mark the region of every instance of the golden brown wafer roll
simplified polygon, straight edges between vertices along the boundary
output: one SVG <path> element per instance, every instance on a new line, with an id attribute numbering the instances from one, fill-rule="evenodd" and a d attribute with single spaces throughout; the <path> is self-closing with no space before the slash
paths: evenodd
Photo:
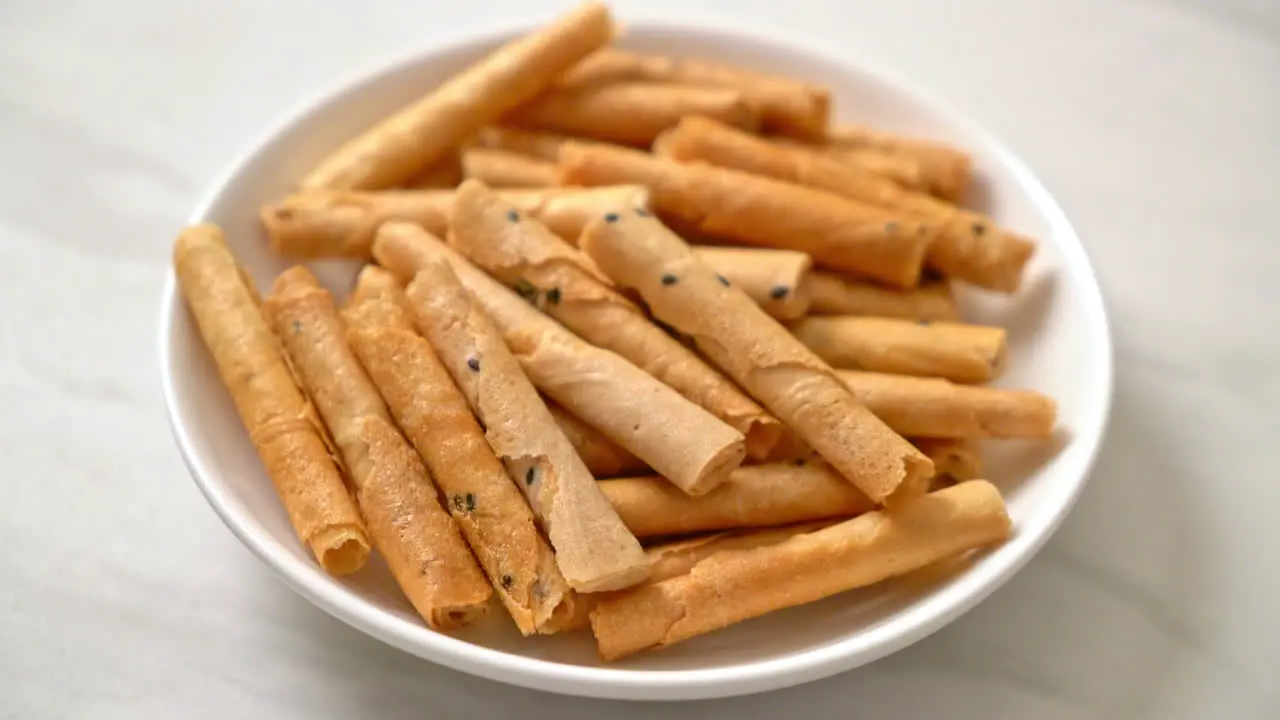
<path id="1" fill-rule="evenodd" d="M 333 436 L 353 482 L 375 546 L 383 554 L 396 581 L 427 624 L 436 629 L 451 629 L 467 625 L 485 614 L 492 591 L 450 515 L 441 508 L 423 463 L 400 435 L 376 390 L 347 344 L 344 327 L 330 296 L 304 267 L 296 267 L 280 275 L 264 304 L 264 314 L 281 340 L 301 380 Z"/>
<path id="2" fill-rule="evenodd" d="M 613 289 L 591 261 L 536 220 L 524 216 L 481 183 L 468 181 L 457 190 L 450 244 L 499 281 L 504 283 L 593 345 L 617 353 L 743 435 L 750 456 L 758 460 L 766 456 L 781 434 L 781 424 L 695 353 L 652 322 L 640 309 Z M 730 438 L 716 423 L 698 428 L 686 419 L 688 432 Z"/>
<path id="3" fill-rule="evenodd" d="M 941 378 L 926 378 L 839 369 L 837 375 L 861 401 L 888 425 L 904 435 L 920 437 L 959 438 L 1006 437 L 1045 437 L 1052 433 L 1056 417 L 1056 404 L 1052 399 L 1034 391 L 958 385 Z"/>
<path id="4" fill-rule="evenodd" d="M 435 260 L 447 261 L 473 296 L 502 331 L 505 341 L 532 382 L 553 400 L 631 452 L 685 491 L 695 494 L 711 489 L 741 463 L 744 455 L 743 435 L 618 355 L 585 342 L 476 267 L 440 241 L 413 225 L 389 223 L 380 230 L 373 249 L 378 261 L 401 277 L 409 277 L 421 266 Z"/>
<path id="5" fill-rule="evenodd" d="M 555 631 L 573 612 L 573 594 L 558 568 L 552 550 L 541 535 L 529 505 L 493 453 L 466 400 L 428 344 L 413 328 L 398 287 L 371 288 L 377 267 L 363 271 L 355 293 L 360 298 L 343 312 L 350 344 L 396 420 L 427 465 L 446 500 L 446 506 L 522 635 Z"/>
<path id="6" fill-rule="evenodd" d="M 481 130 L 473 141 L 476 147 L 498 150 L 520 154 L 555 163 L 558 159 L 560 147 L 567 142 L 579 139 L 553 133 L 503 126 L 489 126 Z"/>
<path id="7" fill-rule="evenodd" d="M 815 271 L 809 277 L 811 299 L 809 313 L 815 315 L 863 315 L 935 321 L 956 321 L 959 316 L 949 283 L 945 280 L 921 283 L 917 288 L 906 291 L 886 288 L 873 283 L 846 278 L 834 273 Z"/>
<path id="8" fill-rule="evenodd" d="M 623 182 L 643 184 L 650 189 L 655 210 L 678 217 L 698 232 L 731 238 L 753 246 L 796 250 L 810 254 L 818 264 L 857 273 L 900 287 L 912 287 L 918 282 L 925 253 L 934 233 L 928 225 L 822 191 L 751 174 L 699 164 L 684 164 L 624 148 L 570 143 L 564 146 L 559 157 L 564 184 L 605 185 Z"/>
<path id="9" fill-rule="evenodd" d="M 758 307 L 740 289 L 722 284 L 711 269 L 697 259 L 687 245 L 653 217 L 632 212 L 611 221 L 601 218 L 583 231 L 582 247 L 600 268 L 620 284 L 638 290 L 656 317 L 692 339 L 705 355 L 734 379 L 861 490 L 878 503 L 918 493 L 933 471 L 930 461 L 862 406 L 834 375 L 834 371 Z"/>
<path id="10" fill-rule="evenodd" d="M 972 178 L 972 160 L 966 153 L 939 143 L 907 137 L 877 130 L 862 125 L 846 124 L 830 128 L 827 135 L 827 144 L 834 147 L 861 150 L 875 150 L 889 154 L 909 157 L 919 162 L 931 192 L 939 197 L 955 202 L 962 202 Z"/>
<path id="11" fill-rule="evenodd" d="M 683 116 L 709 116 L 732 126 L 753 130 L 759 127 L 759 115 L 738 91 L 730 89 L 638 82 L 615 83 L 552 90 L 506 117 L 503 121 L 519 127 L 579 136 L 633 146 L 648 147 L 661 132 L 676 125 Z"/>
<path id="12" fill-rule="evenodd" d="M 1006 331 L 1000 327 L 861 316 L 809 316 L 790 326 L 796 337 L 825 361 L 835 367 L 907 375 L 943 378 L 957 382 L 980 383 L 995 379 L 1003 372 L 1006 362 Z"/>
<path id="13" fill-rule="evenodd" d="M 833 524 L 838 521 L 824 520 L 758 530 L 714 533 L 648 547 L 644 552 L 651 569 L 650 576 L 643 583 L 621 591 L 580 595 L 576 599 L 573 617 L 566 621 L 563 631 L 576 630 L 589 627 L 591 613 L 599 602 L 646 585 L 657 583 L 686 573 L 702 560 L 724 550 L 748 549 L 776 544 L 799 534 L 811 532 Z"/>
<path id="14" fill-rule="evenodd" d="M 934 462 L 935 474 L 931 485 L 935 489 L 956 483 L 981 478 L 984 474 L 980 450 L 977 439 L 957 438 L 912 438 L 911 442 Z"/>
<path id="15" fill-rule="evenodd" d="M 816 145 L 804 144 L 803 147 L 820 153 L 833 160 L 876 173 L 907 189 L 939 196 L 934 193 L 935 188 L 922 163 L 911 156 L 870 149 L 858 149 L 827 145 Z M 942 198 L 954 202 L 959 202 L 958 198 Z"/>
<path id="16" fill-rule="evenodd" d="M 275 251 L 292 258 L 341 257 L 368 257 L 374 234 L 380 225 L 390 220 L 401 220 L 421 225 L 431 233 L 442 236 L 448 232 L 454 197 L 452 190 L 358 192 L 321 190 L 299 193 L 261 208 L 260 215 Z M 575 243 L 585 224 L 605 212 L 649 206 L 648 192 L 643 186 L 626 185 L 594 188 L 549 188 L 533 190 L 503 190 L 499 193 L 523 212 L 536 218 L 571 243 Z"/>
<path id="17" fill-rule="evenodd" d="M 548 402 L 548 407 L 559 427 L 593 475 L 598 478 L 616 477 L 631 473 L 642 472 L 648 469 L 644 462 L 587 424 L 553 403 Z"/>
<path id="18" fill-rule="evenodd" d="M 818 140 L 825 135 L 830 107 L 829 91 L 789 78 L 766 74 L 702 59 L 647 55 L 614 48 L 606 48 L 592 54 L 572 69 L 561 82 L 561 86 L 578 87 L 632 81 L 662 82 L 686 85 L 728 88 L 740 92 L 747 101 L 759 108 L 763 129 L 771 133 Z"/>
<path id="19" fill-rule="evenodd" d="M 1012 527 L 999 491 L 986 481 L 974 480 L 925 495 L 890 511 L 873 511 L 847 521 L 763 547 L 716 552 L 682 575 L 599 601 L 592 616 L 592 627 L 603 659 L 612 660 L 649 648 L 662 647 L 783 608 L 801 605 L 915 570 L 952 556 L 1006 540 Z"/>
<path id="20" fill-rule="evenodd" d="M 416 276 L 406 291 L 415 323 L 428 339 L 486 431 L 486 439 L 528 501 L 555 549 L 557 564 L 571 587 L 583 593 L 625 588 L 644 579 L 649 571 L 639 544 L 617 516 L 523 372 L 490 319 L 463 289 L 445 261 L 431 259 L 418 264 Z"/>
<path id="21" fill-rule="evenodd" d="M 463 178 L 463 171 L 459 153 L 450 153 L 403 184 L 406 189 L 450 189 L 460 183 Z"/>
<path id="22" fill-rule="evenodd" d="M 1023 268 L 1035 250 L 1032 242 L 1000 228 L 987 216 L 958 207 L 927 194 L 908 190 L 875 172 L 838 161 L 802 147 L 773 142 L 703 117 L 686 117 L 654 143 L 656 153 L 681 162 L 703 162 L 820 189 L 934 224 L 940 229 L 928 253 L 927 262 L 945 274 L 990 289 L 1010 292 L 1017 289 Z"/>
<path id="23" fill-rule="evenodd" d="M 506 151 L 481 148 L 472 148 L 462 152 L 462 168 L 466 178 L 480 180 L 491 186 L 501 188 L 528 187 L 546 187 L 558 185 L 559 170 L 554 163 Z"/>
<path id="24" fill-rule="evenodd" d="M 795 320 L 807 314 L 811 299 L 809 280 L 812 268 L 812 258 L 804 253 L 786 250 L 724 247 L 694 247 L 695 255 L 730 282 L 739 287 L 772 317 L 785 321 Z"/>
<path id="25" fill-rule="evenodd" d="M 537 96 L 571 66 L 612 39 L 615 30 L 606 6 L 592 1 L 579 6 L 551 24 L 507 44 L 435 88 L 431 92 L 346 143 L 305 177 L 301 186 L 310 189 L 381 189 L 401 184 L 466 141 L 482 127 Z"/>
<path id="26" fill-rule="evenodd" d="M 716 489 L 702 496 L 692 497 L 682 493 L 660 477 L 635 477 L 600 481 L 599 486 L 631 531 L 640 538 L 739 528 L 773 526 L 831 517 L 850 517 L 874 509 L 875 504 L 822 461 L 816 460 L 740 467 Z"/>
<path id="27" fill-rule="evenodd" d="M 184 229 L 173 245 L 173 262 L 178 284 L 204 341 L 235 404 L 240 417 L 278 493 L 297 535 L 327 572 L 339 576 L 362 568 L 370 551 L 365 526 L 323 439 L 323 428 L 291 375 L 276 339 L 261 314 L 254 291 L 249 287 L 218 226 L 196 225 Z"/>

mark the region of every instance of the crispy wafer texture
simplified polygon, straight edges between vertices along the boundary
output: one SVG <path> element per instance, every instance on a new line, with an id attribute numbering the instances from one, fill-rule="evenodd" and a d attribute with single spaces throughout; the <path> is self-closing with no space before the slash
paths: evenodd
<path id="1" fill-rule="evenodd" d="M 907 157 L 917 162 L 931 192 L 939 197 L 955 202 L 962 202 L 972 179 L 972 159 L 964 152 L 937 142 L 908 137 L 855 124 L 844 124 L 829 128 L 825 144 L 834 149 L 843 149 L 881 152 L 886 154 Z"/>
<path id="2" fill-rule="evenodd" d="M 898 432 L 908 436 L 948 438 L 1017 437 L 1047 437 L 1053 432 L 1056 416 L 1056 404 L 1053 399 L 1035 391 L 1005 389 L 955 384 L 943 379 L 847 370 L 839 370 L 836 375 L 873 412 Z"/>
<path id="3" fill-rule="evenodd" d="M 793 325 L 792 330 L 799 340 L 834 367 L 941 378 L 964 383 L 980 383 L 995 379 L 1003 372 L 1007 359 L 1006 331 L 1001 327 L 862 316 L 810 316 Z"/>
<path id="4" fill-rule="evenodd" d="M 812 269 L 812 259 L 807 254 L 795 251 L 769 249 L 701 246 L 694 248 L 695 255 L 728 281 L 740 288 L 771 316 L 782 321 L 796 320 L 807 314 L 811 301 L 810 277 Z"/>
<path id="5" fill-rule="evenodd" d="M 960 482 L 981 478 L 985 473 L 978 440 L 962 438 L 912 438 L 911 442 L 934 462 L 935 474 L 931 482 L 931 489 L 938 489 Z"/>
<path id="6" fill-rule="evenodd" d="M 303 178 L 302 187 L 312 189 L 378 189 L 396 186 L 412 177 L 460 145 L 482 127 L 537 96 L 570 67 L 611 40 L 615 30 L 606 6 L 592 1 L 579 6 L 551 24 L 507 44 L 435 88 L 430 93 L 346 143 Z"/>
<path id="7" fill-rule="evenodd" d="M 196 225 L 184 229 L 173 245 L 173 262 L 178 285 L 242 421 L 278 493 L 299 538 L 326 571 L 337 576 L 355 572 L 365 564 L 370 548 L 364 523 L 325 442 L 321 423 L 293 378 L 276 339 L 262 315 L 255 294 L 226 243 L 221 229 L 213 225 Z"/>
<path id="8" fill-rule="evenodd" d="M 648 467 L 643 461 L 564 409 L 548 401 L 548 407 L 559 427 L 593 475 L 598 478 L 607 478 L 647 471 Z"/>
<path id="9" fill-rule="evenodd" d="M 555 133 L 504 126 L 489 126 L 481 130 L 473 141 L 476 147 L 486 148 L 520 154 L 554 163 L 558 160 L 560 148 L 568 141 L 586 141 L 582 138 L 576 138 Z"/>
<path id="10" fill-rule="evenodd" d="M 876 418 L 836 378 L 833 370 L 760 309 L 740 289 L 722 284 L 711 269 L 696 258 L 682 240 L 651 216 L 629 213 L 612 222 L 602 219 L 589 226 L 582 236 L 582 247 L 601 269 L 621 285 L 636 289 L 656 317 L 692 339 L 702 352 L 832 464 L 837 470 L 876 502 L 918 493 L 932 473 L 930 461 Z"/>
<path id="11" fill-rule="evenodd" d="M 407 189 L 451 189 L 461 182 L 463 178 L 463 172 L 460 154 L 453 151 L 404 183 L 403 187 Z"/>
<path id="12" fill-rule="evenodd" d="M 557 185 L 559 176 L 558 168 L 554 163 L 507 151 L 482 148 L 473 148 L 463 151 L 461 161 L 464 178 L 480 180 L 493 187 L 502 188 L 531 187 L 545 187 Z"/>
<path id="13" fill-rule="evenodd" d="M 810 274 L 809 281 L 811 300 L 809 312 L 816 315 L 862 315 L 936 321 L 954 321 L 960 319 L 949 281 L 944 280 L 925 282 L 910 290 L 891 289 L 870 282 L 843 277 L 834 273 L 816 271 Z"/>

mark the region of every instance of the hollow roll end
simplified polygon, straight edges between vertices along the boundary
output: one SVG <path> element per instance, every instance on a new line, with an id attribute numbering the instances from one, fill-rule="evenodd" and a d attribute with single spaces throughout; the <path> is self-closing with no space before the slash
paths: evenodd
<path id="1" fill-rule="evenodd" d="M 364 567 L 370 553 L 370 548 L 363 532 L 356 526 L 337 526 L 323 529 L 309 540 L 309 544 L 314 555 L 325 571 L 334 576 L 350 575 Z"/>

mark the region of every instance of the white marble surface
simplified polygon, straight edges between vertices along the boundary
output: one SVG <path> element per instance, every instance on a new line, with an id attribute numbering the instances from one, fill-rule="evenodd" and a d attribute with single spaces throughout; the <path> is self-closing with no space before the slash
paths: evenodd
<path id="1" fill-rule="evenodd" d="M 504 687 L 431 665 L 371 640 L 314 609 L 280 583 L 225 530 L 190 482 L 168 434 L 157 381 L 154 320 L 171 237 L 204 189 L 265 128 L 342 77 L 418 47 L 493 25 L 546 17 L 560 2 L 486 2 L 242 0 L 199 3 L 6 0 L 0 10 L 0 434 L 5 462 L 0 529 L 0 718 L 455 717 L 770 717 L 1125 718 L 1276 718 L 1280 659 L 1280 485 L 1274 477 L 1280 360 L 1273 315 L 1280 310 L 1280 242 L 1273 223 L 1280 177 L 1280 7 L 1270 0 L 1078 0 L 860 1 L 616 2 L 625 17 L 694 17 L 805 38 L 875 60 L 921 82 L 1001 135 L 1039 172 L 1072 216 L 1098 268 L 1114 323 L 1119 377 L 1112 428 L 1092 483 L 1060 533 L 1034 563 L 972 613 L 932 638 L 872 666 L 803 687 L 744 699 L 663 706 L 585 701 Z"/>

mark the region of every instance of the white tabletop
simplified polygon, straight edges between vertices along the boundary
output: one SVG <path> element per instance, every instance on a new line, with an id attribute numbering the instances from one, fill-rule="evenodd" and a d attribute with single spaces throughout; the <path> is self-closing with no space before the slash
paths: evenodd
<path id="1" fill-rule="evenodd" d="M 1280 397 L 1280 293 L 1276 201 L 1280 175 L 1280 7 L 1270 0 L 977 0 L 947 4 L 927 0 L 615 2 L 623 17 L 691 17 L 820 41 L 912 77 L 1002 136 L 1040 174 L 1074 219 L 1099 272 L 1114 324 L 1119 376 L 1111 431 L 1089 489 L 1061 531 L 1031 566 L 974 611 L 928 640 L 873 665 L 814 684 L 755 697 L 663 707 L 579 700 L 501 686 L 417 660 L 335 621 L 288 590 L 222 526 L 190 481 L 165 426 L 155 359 L 156 315 L 170 241 L 206 186 L 265 128 L 344 77 L 406 52 L 493 25 L 545 19 L 565 2 L 283 1 L 105 3 L 91 0 L 5 0 L 0 21 L 0 445 L 6 455 L 0 518 L 0 718 L 582 717 L 826 717 L 1065 718 L 1251 718 L 1280 708 L 1275 670 L 1280 664 L 1280 482 L 1274 477 Z"/>

